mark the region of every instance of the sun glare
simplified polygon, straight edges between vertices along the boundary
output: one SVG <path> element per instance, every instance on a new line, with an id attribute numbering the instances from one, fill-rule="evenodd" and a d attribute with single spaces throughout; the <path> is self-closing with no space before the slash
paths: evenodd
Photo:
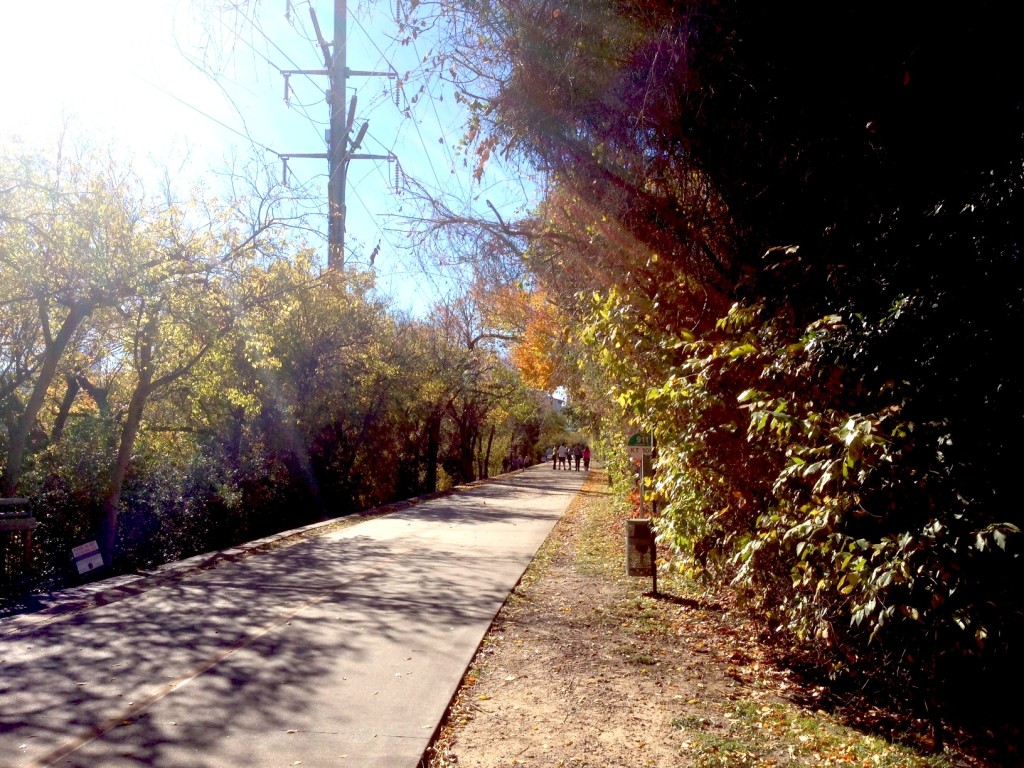
<path id="1" fill-rule="evenodd" d="M 0 133 L 17 135 L 26 140 L 37 140 L 54 134 L 66 119 L 77 128 L 111 141 L 123 142 L 140 152 L 161 152 L 185 137 L 195 140 L 208 126 L 196 126 L 202 116 L 194 116 L 170 94 L 187 94 L 201 110 L 212 87 L 185 59 L 175 42 L 176 9 L 181 5 L 173 0 L 98 0 L 86 3 L 79 0 L 57 0 L 45 4 L 0 2 L 0 67 L 4 96 L 0 114 Z"/>

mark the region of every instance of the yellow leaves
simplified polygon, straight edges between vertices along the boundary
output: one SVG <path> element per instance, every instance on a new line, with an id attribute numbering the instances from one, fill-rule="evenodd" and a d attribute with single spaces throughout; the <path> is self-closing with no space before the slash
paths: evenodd
<path id="1" fill-rule="evenodd" d="M 553 388 L 553 379 L 558 351 L 559 328 L 556 318 L 550 308 L 543 305 L 535 307 L 526 321 L 521 337 L 512 347 L 511 355 L 513 363 L 530 386 L 547 391 Z"/>
<path id="2" fill-rule="evenodd" d="M 747 343 L 736 346 L 730 349 L 728 353 L 730 357 L 735 358 L 756 353 L 757 351 L 753 344 Z"/>

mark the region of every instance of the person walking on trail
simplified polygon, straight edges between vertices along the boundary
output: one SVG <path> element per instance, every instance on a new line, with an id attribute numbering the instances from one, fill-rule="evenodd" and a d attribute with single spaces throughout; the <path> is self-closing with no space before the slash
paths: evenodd
<path id="1" fill-rule="evenodd" d="M 557 471 L 558 457 L 558 446 L 555 446 L 552 450 L 552 469 Z"/>
<path id="2" fill-rule="evenodd" d="M 584 446 L 582 457 L 585 471 L 589 471 L 590 462 L 591 456 L 591 452 L 588 446 Z"/>
<path id="3" fill-rule="evenodd" d="M 573 448 L 573 457 L 575 464 L 575 471 L 579 471 L 582 457 L 582 448 L 580 444 L 576 444 Z"/>
<path id="4" fill-rule="evenodd" d="M 566 469 L 566 462 L 568 450 L 567 446 L 564 443 L 559 445 L 557 453 L 558 459 L 558 463 L 561 468 Z"/>

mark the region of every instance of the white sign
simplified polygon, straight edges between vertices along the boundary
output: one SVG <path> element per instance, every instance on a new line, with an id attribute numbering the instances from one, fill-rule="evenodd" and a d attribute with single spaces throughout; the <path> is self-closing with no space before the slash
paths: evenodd
<path id="1" fill-rule="evenodd" d="M 92 541 L 73 548 L 72 551 L 79 575 L 83 574 L 103 565 L 103 560 L 96 541 Z"/>
<path id="2" fill-rule="evenodd" d="M 632 460 L 641 461 L 644 456 L 650 456 L 652 452 L 652 448 L 649 446 L 638 446 L 632 445 L 628 447 L 629 456 Z"/>

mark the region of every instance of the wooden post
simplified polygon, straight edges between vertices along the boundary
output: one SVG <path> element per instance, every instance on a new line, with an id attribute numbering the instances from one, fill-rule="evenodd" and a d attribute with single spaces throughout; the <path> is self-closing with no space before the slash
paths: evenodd
<path id="1" fill-rule="evenodd" d="M 23 535 L 23 569 L 27 570 L 31 562 L 33 528 L 37 527 L 37 522 L 32 516 L 29 507 L 29 498 L 0 498 L 0 532 L 16 533 L 20 531 Z M 4 565 L 6 570 L 6 559 Z"/>

